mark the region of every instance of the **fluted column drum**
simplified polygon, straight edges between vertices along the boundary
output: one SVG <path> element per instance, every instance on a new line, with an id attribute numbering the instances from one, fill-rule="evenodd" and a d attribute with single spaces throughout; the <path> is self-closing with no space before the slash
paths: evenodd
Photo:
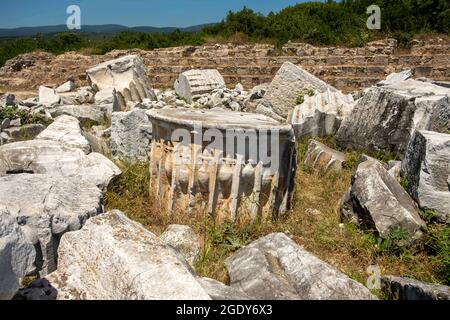
<path id="1" fill-rule="evenodd" d="M 219 221 L 229 220 L 236 221 L 253 221 L 257 219 L 275 218 L 290 208 L 292 195 L 296 162 L 294 134 L 291 125 L 282 125 L 270 118 L 259 114 L 233 112 L 221 110 L 166 109 L 149 111 L 149 115 L 153 128 L 153 136 L 150 160 L 151 179 L 150 184 L 150 192 L 165 205 L 172 214 L 187 214 L 206 213 L 211 215 Z"/>

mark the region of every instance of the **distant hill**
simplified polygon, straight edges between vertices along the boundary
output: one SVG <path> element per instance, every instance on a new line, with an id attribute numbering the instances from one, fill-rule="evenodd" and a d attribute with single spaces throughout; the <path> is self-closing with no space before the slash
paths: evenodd
<path id="1" fill-rule="evenodd" d="M 127 30 L 139 32 L 154 33 L 169 33 L 179 29 L 185 32 L 195 32 L 200 30 L 207 26 L 214 25 L 212 24 L 205 24 L 192 26 L 184 28 L 168 27 L 157 27 L 147 26 L 129 27 L 113 24 L 106 25 L 83 25 L 81 30 L 72 30 L 73 32 L 103 34 L 111 34 Z M 39 33 L 46 34 L 51 34 L 69 31 L 66 25 L 57 25 L 53 26 L 25 27 L 6 29 L 0 29 L 0 37 L 5 38 L 10 38 L 28 36 L 34 36 Z"/>

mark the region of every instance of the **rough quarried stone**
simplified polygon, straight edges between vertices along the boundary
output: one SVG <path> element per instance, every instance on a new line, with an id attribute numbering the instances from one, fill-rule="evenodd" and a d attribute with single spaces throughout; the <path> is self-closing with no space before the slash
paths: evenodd
<path id="1" fill-rule="evenodd" d="M 96 124 L 100 124 L 106 121 L 107 115 L 101 107 L 97 105 L 64 105 L 66 106 L 61 106 L 54 109 L 50 110 L 52 117 L 58 117 L 62 115 L 68 115 L 76 118 L 80 121 L 85 121 L 92 122 Z"/>
<path id="2" fill-rule="evenodd" d="M 102 155 L 97 153 L 93 153 L 86 155 L 82 150 L 67 147 L 58 142 L 42 140 L 30 140 L 32 141 L 17 142 L 4 145 L 0 147 L 0 176 L 16 173 L 34 173 L 58 175 L 65 177 L 73 177 L 90 182 L 104 190 L 106 189 L 112 179 L 122 173 L 121 170 L 108 159 Z"/>
<path id="3" fill-rule="evenodd" d="M 409 193 L 417 202 L 422 209 L 430 209 L 434 210 L 438 219 L 442 222 L 450 223 L 450 190 L 448 181 L 450 176 L 450 134 L 444 134 L 428 131 L 416 131 L 413 135 L 407 149 L 402 165 L 402 171 L 401 175 L 407 180 L 407 189 Z"/>
<path id="4" fill-rule="evenodd" d="M 329 90 L 335 93 L 337 90 L 298 66 L 297 66 L 290 62 L 285 62 L 275 76 L 264 96 L 264 100 L 272 106 L 274 112 L 286 120 L 289 114 L 298 103 L 298 99 L 299 95 L 305 96 L 306 91 L 314 91 L 325 92 Z"/>
<path id="5" fill-rule="evenodd" d="M 384 276 L 382 279 L 382 284 L 383 290 L 391 300 L 450 300 L 450 287 L 442 285 L 434 285 L 408 278 L 389 276 Z"/>
<path id="6" fill-rule="evenodd" d="M 59 142 L 67 147 L 78 148 L 82 150 L 87 154 L 91 153 L 91 148 L 89 142 L 83 135 L 80 125 L 79 121 L 75 118 L 71 116 L 64 115 L 59 117 L 42 132 L 35 139 L 46 140 L 50 140 Z"/>
<path id="7" fill-rule="evenodd" d="M 48 88 L 44 86 L 40 86 L 39 89 L 39 103 L 43 105 L 48 107 L 59 103 L 61 99 L 54 89 Z"/>
<path id="8" fill-rule="evenodd" d="M 441 132 L 446 132 L 450 126 L 450 89 L 441 87 L 428 83 L 419 82 L 412 79 L 385 86 L 371 88 L 357 103 L 350 116 L 344 120 L 336 135 L 336 142 L 341 146 L 356 149 L 366 149 L 374 151 L 382 149 L 395 152 L 402 156 L 414 130 L 427 130 Z"/>
<path id="9" fill-rule="evenodd" d="M 225 82 L 223 78 L 219 72 L 215 69 L 198 70 L 196 69 L 186 71 L 180 74 L 178 78 L 175 82 L 174 87 L 176 92 L 179 96 L 185 98 L 190 104 L 194 100 L 206 95 L 216 89 L 222 89 L 226 87 Z"/>
<path id="10" fill-rule="evenodd" d="M 306 95 L 304 97 L 304 102 L 301 104 L 296 106 L 293 112 L 291 122 L 295 132 L 296 138 L 300 139 L 305 136 L 314 137 L 322 137 L 335 134 L 339 128 L 343 119 L 347 117 L 352 111 L 354 104 L 353 98 L 350 95 L 346 96 L 339 92 L 330 90 L 329 89 L 324 92 L 318 92 L 312 96 Z"/>
<path id="11" fill-rule="evenodd" d="M 68 81 L 56 88 L 56 93 L 65 93 L 73 91 L 76 87 L 75 83 L 72 81 L 70 80 Z"/>
<path id="12" fill-rule="evenodd" d="M 25 234 L 17 223 L 15 217 L 2 208 L 1 201 L 0 199 L 0 300 L 8 300 L 12 298 L 19 289 L 19 279 L 27 275 L 31 271 L 33 270 L 33 264 L 35 260 L 35 250 L 32 244 L 28 240 Z M 0 185 L 0 190 L 4 186 Z M 4 196 L 0 193 L 0 198 Z"/>
<path id="13" fill-rule="evenodd" d="M 143 160 L 147 159 L 149 154 L 152 135 L 152 125 L 147 114 L 142 109 L 135 109 L 128 112 L 113 112 L 112 115 L 111 138 L 111 145 L 112 155 L 116 158 L 120 159 L 139 160 Z"/>
<path id="14" fill-rule="evenodd" d="M 1 145 L 12 142 L 12 140 L 6 132 L 0 132 L 0 145 Z"/>
<path id="15" fill-rule="evenodd" d="M 104 88 L 96 93 L 95 96 L 95 103 L 98 104 L 109 104 L 114 102 L 114 88 Z"/>
<path id="16" fill-rule="evenodd" d="M 10 127 L 11 120 L 8 118 L 4 119 L 0 122 L 0 130 L 4 130 Z"/>
<path id="17" fill-rule="evenodd" d="M 129 55 L 120 58 L 102 63 L 93 68 L 87 70 L 88 81 L 95 90 L 99 91 L 110 88 L 114 88 L 117 94 L 118 102 L 122 110 L 126 109 L 127 102 L 141 103 L 143 99 L 148 98 L 155 100 L 156 96 L 151 87 L 142 58 L 136 55 Z"/>
<path id="18" fill-rule="evenodd" d="M 404 81 L 409 79 L 412 78 L 413 73 L 411 69 L 407 69 L 397 73 L 393 73 L 387 76 L 385 80 L 382 81 L 377 84 L 379 86 L 394 84 L 398 82 Z"/>
<path id="19" fill-rule="evenodd" d="M 35 266 L 37 271 L 44 275 L 56 269 L 56 252 L 60 237 L 66 232 L 80 229 L 87 219 L 102 212 L 102 192 L 93 184 L 76 179 L 72 179 L 62 176 L 56 176 L 37 174 L 14 174 L 0 177 L 0 211 L 7 211 L 18 221 L 30 241 L 36 248 L 36 257 Z"/>
<path id="20" fill-rule="evenodd" d="M 246 221 L 258 219 L 277 218 L 280 213 L 285 212 L 290 209 L 296 163 L 293 131 L 291 125 L 281 125 L 271 118 L 256 114 L 235 112 L 222 110 L 197 110 L 176 108 L 178 109 L 154 110 L 148 111 L 152 124 L 153 136 L 150 159 L 151 167 L 150 190 L 172 214 L 185 211 L 195 213 L 203 212 L 204 208 L 220 222 L 226 219 L 233 221 Z"/>
<path id="21" fill-rule="evenodd" d="M 0 96 L 0 107 L 3 106 L 15 106 L 17 105 L 17 101 L 15 95 L 10 93 L 6 93 L 6 94 Z"/>
<path id="22" fill-rule="evenodd" d="M 365 229 L 372 230 L 376 230 L 382 238 L 388 238 L 391 232 L 395 228 L 400 228 L 406 231 L 412 239 L 420 237 L 421 233 L 420 228 L 425 227 L 425 223 L 420 217 L 417 212 L 417 207 L 412 199 L 395 178 L 391 176 L 383 166 L 377 161 L 368 160 L 361 163 L 352 179 L 352 184 L 349 191 L 345 196 L 343 202 L 342 213 L 352 222 Z"/>
<path id="23" fill-rule="evenodd" d="M 285 123 L 285 119 L 274 112 L 271 106 L 266 102 L 261 102 L 261 103 L 257 105 L 255 112 L 263 115 L 266 116 L 270 117 L 275 120 L 281 123 Z"/>
<path id="24" fill-rule="evenodd" d="M 44 131 L 46 127 L 44 125 L 40 124 L 27 124 L 20 127 L 13 127 L 6 129 L 4 129 L 4 132 L 8 133 L 9 137 L 14 141 L 16 141 L 29 140 L 34 138 L 39 135 L 42 131 Z"/>
<path id="25" fill-rule="evenodd" d="M 249 296 L 240 290 L 226 285 L 220 282 L 213 279 L 207 278 L 197 278 L 198 281 L 203 288 L 213 300 L 252 300 Z"/>
<path id="26" fill-rule="evenodd" d="M 46 277 L 49 282 L 57 291 L 57 298 L 61 300 L 71 299 L 104 300 L 210 300 L 209 296 L 197 281 L 190 268 L 177 254 L 173 249 L 163 243 L 159 238 L 139 224 L 132 221 L 119 211 L 111 211 L 88 220 L 84 227 L 79 231 L 67 233 L 62 237 L 58 251 L 58 270 Z"/>
<path id="27" fill-rule="evenodd" d="M 305 163 L 315 169 L 315 170 L 325 172 L 330 170 L 334 170 L 338 171 L 342 170 L 343 165 L 346 159 L 344 153 L 334 150 L 319 142 L 314 140 L 311 140 L 308 146 L 308 149 L 305 156 Z"/>
<path id="28" fill-rule="evenodd" d="M 361 284 L 351 279 L 334 268 L 302 248 L 283 233 L 274 233 L 259 239 L 243 248 L 226 260 L 226 265 L 230 276 L 231 286 L 257 299 L 272 300 L 339 300 L 374 299 L 369 290 Z"/>
<path id="29" fill-rule="evenodd" d="M 160 237 L 160 239 L 181 253 L 182 255 L 191 266 L 194 266 L 196 260 L 200 251 L 200 244 L 198 239 L 194 231 L 191 227 L 183 225 L 170 225 L 164 232 Z"/>

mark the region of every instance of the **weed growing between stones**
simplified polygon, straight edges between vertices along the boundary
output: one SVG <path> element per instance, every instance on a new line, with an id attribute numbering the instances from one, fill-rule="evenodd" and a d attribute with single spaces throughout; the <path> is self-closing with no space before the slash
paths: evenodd
<path id="1" fill-rule="evenodd" d="M 23 110 L 21 110 L 15 106 L 7 106 L 0 109 L 0 122 L 7 118 L 11 120 L 20 118 L 22 125 L 29 124 L 41 124 L 45 126 L 50 125 L 53 121 L 52 119 L 48 119 L 40 114 L 32 114 Z"/>

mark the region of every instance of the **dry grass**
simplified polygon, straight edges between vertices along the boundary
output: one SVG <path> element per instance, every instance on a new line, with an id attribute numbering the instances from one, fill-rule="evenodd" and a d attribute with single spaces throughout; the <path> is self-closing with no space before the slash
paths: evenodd
<path id="1" fill-rule="evenodd" d="M 331 264 L 354 279 L 365 284 L 368 276 L 366 271 L 369 266 L 376 265 L 380 267 L 383 274 L 406 276 L 429 282 L 440 283 L 446 280 L 438 273 L 443 263 L 434 256 L 430 256 L 424 251 L 412 253 L 407 250 L 395 254 L 380 250 L 376 236 L 370 233 L 362 231 L 349 224 L 345 224 L 340 228 L 340 200 L 349 187 L 355 163 L 339 173 L 333 172 L 325 174 L 316 173 L 301 163 L 308 143 L 304 142 L 298 145 L 299 163 L 296 179 L 296 186 L 293 210 L 277 221 L 258 222 L 251 225 L 236 226 L 231 223 L 216 226 L 213 220 L 200 213 L 200 219 L 180 212 L 175 216 L 168 215 L 148 193 L 149 172 L 147 164 L 118 164 L 124 172 L 106 196 L 107 209 L 120 209 L 158 235 L 171 223 L 191 225 L 201 240 L 203 249 L 195 270 L 202 276 L 211 277 L 223 282 L 228 282 L 228 276 L 225 265 L 225 259 L 241 247 L 258 238 L 273 232 L 285 232 L 291 235 L 296 242 L 318 257 Z M 349 158 L 356 158 L 355 153 Z"/>

